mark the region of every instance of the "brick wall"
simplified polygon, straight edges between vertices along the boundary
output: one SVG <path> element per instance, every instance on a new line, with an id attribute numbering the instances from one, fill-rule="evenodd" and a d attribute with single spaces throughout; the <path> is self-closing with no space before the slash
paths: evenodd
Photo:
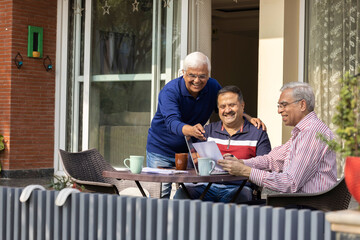
<path id="1" fill-rule="evenodd" d="M 54 134 L 55 90 L 55 69 L 47 72 L 43 65 L 44 58 L 48 55 L 51 59 L 53 67 L 55 65 L 57 0 L 20 0 L 4 1 L 0 0 L 0 32 L 1 36 L 0 43 L 0 91 L 0 133 L 4 135 L 6 140 L 6 151 L 0 154 L 3 170 L 16 170 L 53 168 Z M 39 59 L 27 57 L 28 25 L 43 27 L 43 58 Z M 14 58 L 19 51 L 23 58 L 23 66 L 19 70 L 14 63 Z"/>
<path id="2" fill-rule="evenodd" d="M 11 36 L 12 30 L 12 0 L 5 1 L 1 0 L 0 3 L 0 36 L 1 34 L 0 43 L 0 134 L 4 135 L 5 139 L 8 140 L 10 136 L 10 111 L 11 79 L 11 63 L 12 57 L 11 44 L 12 40 Z M 9 168 L 9 152 L 8 150 L 9 146 L 8 142 L 5 142 L 6 146 L 6 151 L 0 152 L 0 158 L 4 169 Z"/>

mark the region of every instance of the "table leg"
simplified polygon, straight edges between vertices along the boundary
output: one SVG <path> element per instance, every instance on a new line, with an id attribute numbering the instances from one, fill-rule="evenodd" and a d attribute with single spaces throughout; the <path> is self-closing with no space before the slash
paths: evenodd
<path id="1" fill-rule="evenodd" d="M 192 199 L 184 183 L 179 183 L 179 184 L 182 188 L 184 191 L 186 195 L 189 199 Z"/>
<path id="2" fill-rule="evenodd" d="M 144 197 L 148 197 L 147 196 L 142 187 L 139 181 L 135 181 L 135 182 L 141 193 Z"/>
<path id="3" fill-rule="evenodd" d="M 210 181 L 201 195 L 199 199 L 202 200 L 203 200 L 203 199 L 205 196 L 210 187 L 211 187 L 212 183 Z"/>
<path id="4" fill-rule="evenodd" d="M 236 199 L 239 194 L 245 185 L 247 181 L 245 180 L 244 180 L 233 197 L 231 201 L 232 203 L 235 202 Z"/>

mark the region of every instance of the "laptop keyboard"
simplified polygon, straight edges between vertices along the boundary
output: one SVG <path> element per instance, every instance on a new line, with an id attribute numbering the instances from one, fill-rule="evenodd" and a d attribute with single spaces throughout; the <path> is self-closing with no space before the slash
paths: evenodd
<path id="1" fill-rule="evenodd" d="M 218 168 L 215 168 L 211 173 L 211 175 L 224 174 L 230 174 L 228 172 Z"/>

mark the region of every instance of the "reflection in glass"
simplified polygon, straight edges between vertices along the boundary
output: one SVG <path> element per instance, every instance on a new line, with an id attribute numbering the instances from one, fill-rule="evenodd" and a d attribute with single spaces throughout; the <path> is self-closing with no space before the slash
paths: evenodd
<path id="1" fill-rule="evenodd" d="M 151 91 L 149 91 L 151 83 L 150 81 L 129 81 L 125 82 L 93 82 L 91 86 L 91 100 L 92 104 L 90 120 L 91 129 L 90 130 L 91 137 L 90 146 L 98 149 L 113 166 L 123 166 L 122 160 L 131 155 L 141 155 L 145 156 L 145 148 L 150 119 L 150 99 Z"/>
<path id="2" fill-rule="evenodd" d="M 141 155 L 145 156 L 147 135 L 150 124 L 151 107 L 151 93 L 152 81 L 158 82 L 161 89 L 165 83 L 164 75 L 169 80 L 175 77 L 180 65 L 180 19 L 181 1 L 171 1 L 172 7 L 165 7 L 157 1 L 149 0 L 139 1 L 139 11 L 133 11 L 132 1 L 125 0 L 107 0 L 110 9 L 108 15 L 103 8 L 105 0 L 94 0 L 92 13 L 91 76 L 89 112 L 89 148 L 96 148 L 114 167 L 123 167 L 123 160 L 131 155 Z M 150 78 L 154 76 L 152 70 L 159 68 L 162 75 L 156 74 L 155 80 Z M 158 33 L 153 33 L 153 25 L 155 23 Z M 153 55 L 159 57 L 153 63 Z M 153 43 L 153 36 L 158 42 Z M 153 49 L 160 52 L 154 54 Z M 156 3 L 155 9 L 152 2 Z"/>
<path id="3" fill-rule="evenodd" d="M 145 0 L 139 1 L 139 11 L 133 11 L 133 7 L 130 0 L 107 0 L 109 6 L 110 4 L 109 14 L 103 12 L 104 1 L 95 1 L 93 12 L 92 60 L 92 75 L 107 74 L 126 74 L 147 73 L 151 72 L 152 38 L 152 20 L 153 0 Z"/>

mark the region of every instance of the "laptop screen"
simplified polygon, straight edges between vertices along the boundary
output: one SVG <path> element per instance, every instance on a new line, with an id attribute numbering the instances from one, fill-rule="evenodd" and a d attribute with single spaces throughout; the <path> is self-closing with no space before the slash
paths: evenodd
<path id="1" fill-rule="evenodd" d="M 198 174 L 197 163 L 197 159 L 199 156 L 194 146 L 193 147 L 193 142 L 191 137 L 187 136 L 185 136 L 185 140 L 187 145 L 190 157 L 192 164 L 197 174 Z"/>

